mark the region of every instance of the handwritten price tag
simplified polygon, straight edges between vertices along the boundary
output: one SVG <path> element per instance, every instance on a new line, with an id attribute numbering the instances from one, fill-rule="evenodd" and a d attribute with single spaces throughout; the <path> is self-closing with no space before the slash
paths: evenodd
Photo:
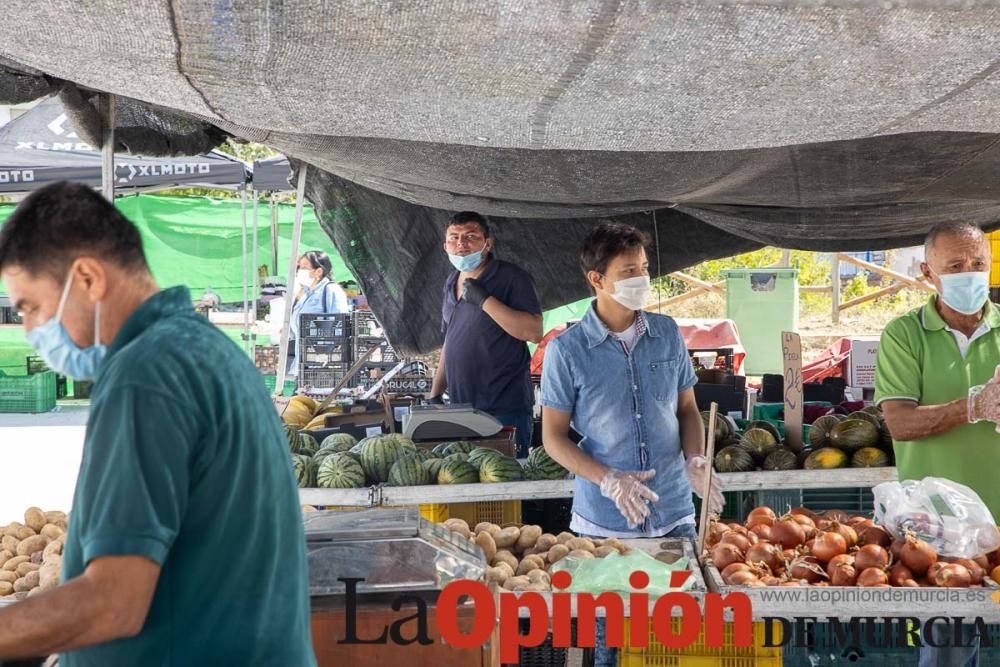
<path id="1" fill-rule="evenodd" d="M 786 443 L 792 450 L 799 451 L 803 449 L 802 435 L 803 417 L 803 390 L 801 344 L 800 336 L 793 332 L 781 332 L 784 367 L 784 405 Z"/>

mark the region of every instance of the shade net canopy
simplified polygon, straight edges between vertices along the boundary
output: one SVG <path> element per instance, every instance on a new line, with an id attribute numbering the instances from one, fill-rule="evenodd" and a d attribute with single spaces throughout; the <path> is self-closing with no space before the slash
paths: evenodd
<path id="1" fill-rule="evenodd" d="M 639 225 L 657 240 L 650 263 L 657 274 L 769 244 L 812 250 L 864 250 L 914 245 L 938 221 L 964 220 L 992 229 L 1000 218 L 1000 30 L 1000 4 L 974 0 L 721 0 L 678 3 L 640 0 L 580 0 L 576 2 L 421 0 L 406 3 L 366 0 L 348 3 L 164 0 L 56 4 L 11 0 L 0 28 L 0 100 L 58 92 L 80 132 L 94 136 L 94 90 L 117 94 L 128 119 L 128 151 L 146 154 L 201 151 L 222 133 L 266 144 L 290 157 L 292 172 L 308 163 L 306 190 L 320 221 L 360 281 L 395 346 L 406 352 L 427 350 L 440 343 L 440 292 L 449 265 L 441 247 L 443 226 L 454 211 L 472 209 L 491 216 L 500 255 L 532 271 L 545 309 L 582 299 L 588 291 L 576 265 L 579 242 L 594 224 L 612 219 Z"/>

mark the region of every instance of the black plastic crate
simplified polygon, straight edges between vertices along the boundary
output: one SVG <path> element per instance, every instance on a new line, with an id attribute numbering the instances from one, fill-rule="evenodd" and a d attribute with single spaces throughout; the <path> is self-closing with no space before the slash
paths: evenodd
<path id="1" fill-rule="evenodd" d="M 385 334 L 384 329 L 375 316 L 371 311 L 363 310 L 353 312 L 353 329 L 352 333 L 355 338 L 384 338 Z"/>
<path id="2" fill-rule="evenodd" d="M 310 338 L 334 339 L 339 338 L 348 338 L 352 335 L 350 314 L 302 314 L 300 318 L 300 327 L 299 334 L 301 339 Z"/>
<path id="3" fill-rule="evenodd" d="M 375 347 L 378 349 L 367 359 L 367 363 L 378 364 L 390 363 L 394 364 L 399 361 L 398 356 L 387 340 L 383 338 L 373 338 L 362 337 L 354 339 L 353 344 L 354 360 L 360 360 L 371 348 Z"/>
<path id="4" fill-rule="evenodd" d="M 391 370 L 397 365 L 394 363 L 369 363 L 362 367 L 358 372 L 354 379 L 353 384 L 367 388 L 370 388 L 385 376 Z"/>
<path id="5" fill-rule="evenodd" d="M 300 351 L 299 362 L 313 368 L 320 366 L 328 366 L 332 364 L 346 364 L 352 362 L 350 339 L 344 338 L 329 339 L 305 337 L 300 341 Z"/>
<path id="6" fill-rule="evenodd" d="M 570 530 L 569 526 L 572 518 L 572 499 L 551 499 L 547 500 L 522 500 L 522 523 L 526 525 L 537 525 L 541 527 L 543 532 L 557 535 L 562 532 Z"/>
<path id="7" fill-rule="evenodd" d="M 300 386 L 305 387 L 310 387 L 316 389 L 331 389 L 337 386 L 345 376 L 350 367 L 349 364 L 343 363 L 341 364 L 335 364 L 319 367 L 310 367 L 306 365 L 301 365 L 300 368 L 298 381 Z"/>
<path id="8" fill-rule="evenodd" d="M 733 372 L 734 362 L 734 352 L 732 348 L 722 348 L 720 349 L 688 349 L 689 357 L 693 364 L 695 364 L 695 368 L 699 367 L 696 363 L 696 353 L 703 353 L 712 352 L 716 354 L 716 359 L 713 367 L 731 373 Z"/>
<path id="9" fill-rule="evenodd" d="M 544 643 L 536 647 L 520 647 L 518 663 L 519 667 L 566 667 L 569 649 L 552 647 L 552 637 L 550 633 L 546 638 Z M 522 619 L 519 625 L 519 629 L 522 634 L 527 634 L 530 628 L 528 619 Z M 577 634 L 574 622 L 572 634 L 574 639 Z"/>

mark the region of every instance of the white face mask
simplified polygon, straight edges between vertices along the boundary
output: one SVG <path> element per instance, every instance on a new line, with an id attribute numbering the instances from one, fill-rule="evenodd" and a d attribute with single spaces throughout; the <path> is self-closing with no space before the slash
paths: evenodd
<path id="1" fill-rule="evenodd" d="M 623 306 L 634 311 L 640 311 L 646 304 L 651 291 L 650 276 L 644 275 L 617 281 L 614 284 L 615 291 L 610 296 Z"/>
<path id="2" fill-rule="evenodd" d="M 312 286 L 313 282 L 313 278 L 310 271 L 306 269 L 299 269 L 296 274 L 295 282 L 297 287 L 308 288 Z"/>

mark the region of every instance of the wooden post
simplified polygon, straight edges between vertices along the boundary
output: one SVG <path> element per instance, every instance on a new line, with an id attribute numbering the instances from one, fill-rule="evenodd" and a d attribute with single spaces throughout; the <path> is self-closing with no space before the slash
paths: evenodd
<path id="1" fill-rule="evenodd" d="M 831 264 L 832 296 L 832 323 L 835 325 L 839 324 L 840 306 L 840 255 L 836 253 L 832 255 Z"/>
<path id="2" fill-rule="evenodd" d="M 249 309 L 249 289 L 248 284 L 249 280 L 248 267 L 249 256 L 248 251 L 248 240 L 247 235 L 248 231 L 247 210 L 247 188 L 245 183 L 241 191 L 241 222 L 242 226 L 241 241 L 242 275 L 243 319 L 243 327 L 242 340 L 244 351 L 250 354 L 249 345 L 249 332 L 250 328 Z"/>
<path id="3" fill-rule="evenodd" d="M 791 266 L 790 259 L 791 250 L 787 249 L 782 249 L 782 256 L 780 262 L 780 267 L 784 268 L 788 268 Z"/>
<path id="4" fill-rule="evenodd" d="M 256 327 L 258 319 L 257 315 L 258 309 L 258 296 L 260 291 L 259 282 L 259 273 L 257 264 L 258 258 L 258 196 L 256 190 L 251 190 L 253 201 L 253 210 L 252 217 L 253 223 L 251 260 L 252 274 L 252 288 L 251 292 L 252 302 L 251 310 L 253 327 L 250 334 L 251 340 L 250 350 L 251 358 L 255 359 L 256 341 Z"/>
<path id="5" fill-rule="evenodd" d="M 115 132 L 116 114 L 115 95 L 104 93 L 99 96 L 99 111 L 102 127 L 102 193 L 110 202 L 114 203 L 115 189 Z"/>
<path id="6" fill-rule="evenodd" d="M 709 507 L 713 479 L 715 447 L 715 430 L 718 411 L 718 404 L 713 401 L 710 405 L 710 413 L 708 422 L 706 446 L 706 456 L 708 468 L 707 479 L 703 490 L 699 526 L 697 537 L 697 552 L 699 559 L 703 553 L 708 529 Z"/>

